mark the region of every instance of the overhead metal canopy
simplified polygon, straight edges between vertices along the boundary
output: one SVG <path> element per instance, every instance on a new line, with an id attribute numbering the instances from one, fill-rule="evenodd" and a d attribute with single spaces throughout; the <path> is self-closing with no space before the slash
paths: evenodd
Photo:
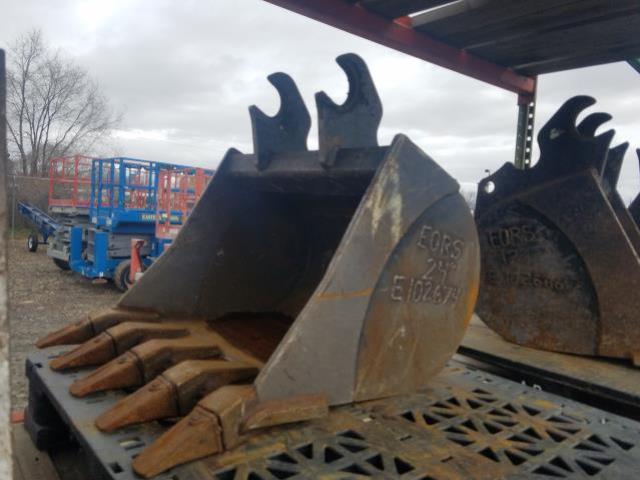
<path id="1" fill-rule="evenodd" d="M 529 97 L 533 96 L 535 89 L 535 76 L 540 74 L 625 60 L 640 57 L 640 0 L 359 0 L 266 0 L 272 3 L 344 30 L 453 70 Z"/>

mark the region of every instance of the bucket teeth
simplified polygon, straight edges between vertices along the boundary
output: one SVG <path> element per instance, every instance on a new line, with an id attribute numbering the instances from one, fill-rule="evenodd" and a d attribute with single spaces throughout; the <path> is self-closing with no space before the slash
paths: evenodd
<path id="1" fill-rule="evenodd" d="M 137 356 L 130 352 L 124 354 L 100 367 L 87 376 L 74 382 L 69 389 L 72 394 L 77 397 L 83 397 L 92 393 L 108 390 L 124 388 L 141 385 L 144 379 Z"/>
<path id="2" fill-rule="evenodd" d="M 315 419 L 326 416 L 328 412 L 327 399 L 322 395 L 303 395 L 280 400 L 275 400 L 258 403 L 255 390 L 251 385 L 225 386 L 204 397 L 195 407 L 192 412 L 166 432 L 134 460 L 133 467 L 136 473 L 148 478 L 177 465 L 234 448 L 242 442 L 249 431 L 279 425 Z"/>
<path id="3" fill-rule="evenodd" d="M 338 56 L 336 60 L 347 76 L 349 84 L 349 90 L 347 98 L 342 105 L 338 105 L 323 91 L 316 93 L 315 97 L 318 115 L 318 134 L 320 162 L 324 167 L 331 167 L 335 162 L 337 151 L 341 148 L 368 147 L 377 146 L 377 132 L 382 116 L 382 105 L 369 71 L 364 61 L 357 55 L 350 53 Z"/>
<path id="4" fill-rule="evenodd" d="M 100 365 L 112 359 L 116 356 L 115 346 L 112 338 L 108 333 L 104 332 L 93 338 L 83 343 L 76 348 L 66 353 L 51 360 L 50 365 L 52 369 L 57 371 L 94 365 Z"/>
<path id="5" fill-rule="evenodd" d="M 271 117 L 255 106 L 251 106 L 249 110 L 252 126 L 254 151 L 258 169 L 263 170 L 269 165 L 270 157 L 277 153 L 307 151 L 307 138 L 311 124 L 311 119 L 298 88 L 290 76 L 282 72 L 278 72 L 267 76 L 268 80 L 277 90 L 280 96 L 281 105 L 279 110 L 275 116 Z"/>
<path id="6" fill-rule="evenodd" d="M 119 401 L 111 408 L 96 419 L 96 425 L 101 431 L 110 432 L 127 425 L 136 424 L 158 419 L 178 416 L 178 404 L 173 385 L 165 380 L 162 375 L 155 379 L 132 394 Z"/>
<path id="7" fill-rule="evenodd" d="M 177 465 L 210 455 L 223 452 L 224 448 L 220 424 L 216 415 L 201 407 L 196 407 L 192 413 L 175 425 L 139 454 L 133 461 L 132 465 L 135 472 L 145 478 L 150 478 Z"/>
<path id="8" fill-rule="evenodd" d="M 89 340 L 94 334 L 93 328 L 90 320 L 84 320 L 68 325 L 41 338 L 35 344 L 37 348 L 44 348 L 57 345 L 76 344 Z"/>
<path id="9" fill-rule="evenodd" d="M 104 365 L 88 375 L 72 384 L 70 391 L 77 396 L 82 396 L 99 391 L 139 386 L 152 380 L 166 369 L 184 360 L 220 357 L 221 351 L 217 344 L 198 339 L 188 338 L 182 339 L 158 339 L 150 340 L 135 347 L 129 351 Z M 133 366 L 135 366 L 137 374 L 133 375 Z M 116 378 L 121 374 L 123 378 Z"/>
<path id="10" fill-rule="evenodd" d="M 52 360 L 50 365 L 53 370 L 60 370 L 95 365 L 100 365 L 114 358 L 119 354 L 140 343 L 153 339 L 184 337 L 189 334 L 188 330 L 181 327 L 158 323 L 130 322 L 125 322 L 110 328 L 92 339 L 87 341 L 71 351 Z"/>
<path id="11" fill-rule="evenodd" d="M 131 310 L 119 308 L 109 308 L 89 313 L 87 320 L 82 320 L 62 328 L 43 337 L 36 342 L 37 348 L 44 348 L 52 346 L 74 344 L 81 343 L 90 339 L 94 336 L 122 322 L 132 321 L 143 322 L 151 322 L 159 320 L 159 316 L 156 312 L 140 310 Z"/>
<path id="12" fill-rule="evenodd" d="M 255 403 L 255 391 L 251 385 L 229 386 L 218 389 L 201 400 L 193 411 L 161 436 L 134 459 L 133 466 L 134 471 L 145 478 L 150 478 L 174 466 L 206 456 L 222 452 L 235 446 L 239 442 L 241 421 L 247 409 Z"/>
<path id="13" fill-rule="evenodd" d="M 111 431 L 127 425 L 187 414 L 202 397 L 223 386 L 234 383 L 251 380 L 258 374 L 258 367 L 243 363 L 220 360 L 191 360 L 182 362 L 166 371 L 154 380 L 137 391 L 121 400 L 109 410 L 98 417 L 96 424 L 101 430 Z"/>

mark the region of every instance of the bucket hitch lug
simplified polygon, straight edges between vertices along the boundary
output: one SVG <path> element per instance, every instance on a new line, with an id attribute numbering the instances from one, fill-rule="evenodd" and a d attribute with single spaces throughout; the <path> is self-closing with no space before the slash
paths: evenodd
<path id="1" fill-rule="evenodd" d="M 336 160 L 338 150 L 342 148 L 365 147 L 377 146 L 377 132 L 382 116 L 382 105 L 369 71 L 363 60 L 355 54 L 345 54 L 337 57 L 336 61 L 346 74 L 349 85 L 348 97 L 342 105 L 337 105 L 324 91 L 316 93 L 315 97 L 318 116 L 318 130 L 320 163 L 326 168 L 333 166 Z"/>
<path id="2" fill-rule="evenodd" d="M 290 76 L 280 71 L 267 76 L 268 81 L 277 89 L 281 102 L 279 111 L 272 117 L 266 114 L 256 106 L 248 107 L 252 126 L 253 144 L 256 160 L 256 165 L 259 170 L 263 170 L 268 167 L 271 156 L 275 154 L 289 152 L 299 152 L 307 150 L 307 139 L 311 124 L 311 118 L 296 84 Z"/>

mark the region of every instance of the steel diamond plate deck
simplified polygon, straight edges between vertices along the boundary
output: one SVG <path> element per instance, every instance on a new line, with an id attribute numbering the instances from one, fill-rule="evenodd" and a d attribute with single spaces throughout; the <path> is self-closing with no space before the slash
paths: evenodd
<path id="1" fill-rule="evenodd" d="M 627 419 L 466 366 L 453 360 L 426 391 L 418 394 L 334 409 L 328 418 L 289 428 L 278 427 L 257 436 L 236 450 L 174 469 L 156 478 L 176 480 L 207 479 L 215 480 L 352 479 L 357 478 L 435 480 L 459 478 L 489 479 L 502 478 L 633 478 L 640 469 L 640 423 Z M 30 412 L 46 409 L 49 401 L 93 461 L 97 479 L 138 479 L 130 470 L 130 460 L 167 427 L 157 422 L 128 428 L 111 435 L 101 433 L 93 426 L 93 419 L 125 393 L 115 392 L 78 399 L 71 397 L 66 390 L 78 373 L 60 374 L 47 368 L 48 359 L 62 351 L 54 348 L 32 354 L 27 361 L 30 381 Z"/>

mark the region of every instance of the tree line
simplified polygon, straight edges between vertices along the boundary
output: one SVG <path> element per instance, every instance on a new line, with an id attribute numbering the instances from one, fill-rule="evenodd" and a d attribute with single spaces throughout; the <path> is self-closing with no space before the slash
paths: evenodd
<path id="1" fill-rule="evenodd" d="M 92 78 L 87 70 L 78 65 L 61 51 L 52 49 L 46 45 L 40 30 L 34 30 L 17 38 L 9 47 L 7 53 L 7 130 L 11 171 L 15 174 L 30 176 L 48 176 L 49 158 L 80 153 L 88 153 L 110 137 L 113 130 L 120 121 L 119 115 L 114 112 L 96 80 Z"/>

